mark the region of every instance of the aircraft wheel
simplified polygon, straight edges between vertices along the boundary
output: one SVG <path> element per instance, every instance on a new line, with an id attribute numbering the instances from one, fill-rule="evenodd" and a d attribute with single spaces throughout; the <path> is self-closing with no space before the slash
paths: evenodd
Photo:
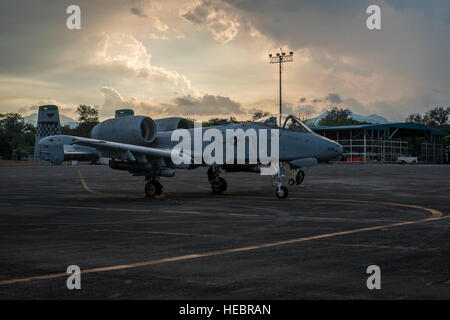
<path id="1" fill-rule="evenodd" d="M 296 175 L 295 182 L 298 186 L 299 185 L 303 182 L 305 176 L 305 172 L 303 170 L 299 170 L 301 171 L 298 171 Z"/>
<path id="2" fill-rule="evenodd" d="M 161 193 L 162 190 L 162 186 L 158 183 L 160 182 L 154 182 L 150 181 L 146 184 L 145 189 L 145 193 L 147 197 L 152 197 Z"/>
<path id="3" fill-rule="evenodd" d="M 227 183 L 225 179 L 221 177 L 219 177 L 217 182 L 212 182 L 211 185 L 212 190 L 214 193 L 218 193 L 226 191 L 227 187 Z"/>
<path id="4" fill-rule="evenodd" d="M 290 178 L 288 182 L 290 184 L 288 185 L 292 185 L 291 186 L 295 184 L 295 183 L 294 179 Z"/>
<path id="5" fill-rule="evenodd" d="M 157 191 L 156 195 L 158 195 L 162 194 L 163 190 L 163 186 L 157 181 L 156 180 L 155 184 L 157 188 L 157 190 L 155 191 Z"/>
<path id="6" fill-rule="evenodd" d="M 281 199 L 283 199 L 287 198 L 288 194 L 288 189 L 286 187 L 282 186 L 280 188 L 276 188 L 275 193 L 276 191 L 276 196 Z"/>
<path id="7" fill-rule="evenodd" d="M 207 172 L 208 180 L 211 181 L 215 179 L 215 173 L 213 167 L 209 167 Z"/>

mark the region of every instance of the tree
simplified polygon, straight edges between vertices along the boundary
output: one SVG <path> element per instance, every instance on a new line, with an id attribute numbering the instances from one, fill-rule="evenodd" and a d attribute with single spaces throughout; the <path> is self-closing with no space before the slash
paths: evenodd
<path id="1" fill-rule="evenodd" d="M 421 114 L 417 113 L 414 113 L 410 115 L 404 120 L 407 122 L 411 122 L 421 124 L 423 124 L 423 118 Z"/>
<path id="2" fill-rule="evenodd" d="M 234 123 L 241 123 L 241 122 L 237 120 L 234 116 L 230 116 L 228 120 L 229 122 Z"/>
<path id="3" fill-rule="evenodd" d="M 306 122 L 311 116 L 311 112 L 307 111 L 299 113 L 298 113 L 295 115 L 297 119 L 301 121 L 302 122 Z"/>
<path id="4" fill-rule="evenodd" d="M 76 135 L 77 133 L 77 128 L 73 128 L 73 129 L 68 125 L 63 125 L 65 126 L 61 126 L 61 131 L 62 135 Z"/>
<path id="5" fill-rule="evenodd" d="M 351 114 L 351 112 L 347 107 L 346 109 L 334 107 L 332 109 L 327 111 L 327 115 L 326 115 L 325 119 L 330 120 L 348 119 Z"/>
<path id="6" fill-rule="evenodd" d="M 191 128 L 195 127 L 194 126 L 195 121 L 198 121 L 194 118 L 187 117 L 185 118 L 189 123 L 189 127 Z"/>
<path id="7" fill-rule="evenodd" d="M 222 123 L 222 120 L 218 118 L 212 118 L 207 121 L 203 121 L 202 123 L 202 127 L 218 126 L 219 125 Z"/>
<path id="8" fill-rule="evenodd" d="M 79 105 L 79 108 L 78 106 L 76 112 L 79 116 L 79 119 L 78 119 L 80 123 L 85 122 L 93 122 L 98 123 L 99 121 L 99 112 L 98 108 L 93 107 L 86 105 Z"/>
<path id="9" fill-rule="evenodd" d="M 423 116 L 418 113 L 414 113 L 408 116 L 406 119 L 407 122 L 412 122 L 420 124 L 426 125 L 433 128 L 448 132 L 450 132 L 450 124 L 449 120 L 450 114 L 450 107 L 445 108 L 441 106 L 432 109 L 426 112 Z"/>
<path id="10" fill-rule="evenodd" d="M 98 108 L 85 105 L 78 105 L 76 112 L 79 116 L 79 123 L 78 127 L 74 130 L 75 135 L 83 137 L 90 137 L 92 129 L 95 125 L 99 123 L 99 112 Z"/>
<path id="11" fill-rule="evenodd" d="M 26 123 L 21 115 L 16 113 L 8 113 L 4 114 L 0 114 L 0 153 L 4 158 L 11 159 L 14 149 L 18 153 L 19 159 L 22 153 L 32 154 L 33 152 L 36 130 L 34 126 Z"/>
<path id="12" fill-rule="evenodd" d="M 252 121 L 256 121 L 257 120 L 265 117 L 270 115 L 270 112 L 258 111 L 256 112 L 254 112 L 252 117 Z"/>
<path id="13" fill-rule="evenodd" d="M 440 129 L 444 127 L 449 125 L 450 107 L 444 108 L 440 106 L 426 112 L 423 118 L 425 124 L 431 127 Z"/>
<path id="14" fill-rule="evenodd" d="M 334 107 L 330 110 L 327 110 L 327 115 L 318 122 L 319 127 L 320 126 L 333 126 L 348 125 L 369 124 L 366 122 L 360 122 L 349 117 L 353 113 L 349 110 L 351 109 L 345 108 L 346 109 Z"/>

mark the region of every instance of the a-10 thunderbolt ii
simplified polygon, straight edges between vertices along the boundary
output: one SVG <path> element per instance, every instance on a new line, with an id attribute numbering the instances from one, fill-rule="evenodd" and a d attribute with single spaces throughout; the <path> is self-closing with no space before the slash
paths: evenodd
<path id="1" fill-rule="evenodd" d="M 289 179 L 289 185 L 301 184 L 305 176 L 302 168 L 316 165 L 320 161 L 327 161 L 340 157 L 343 150 L 341 145 L 313 132 L 293 115 L 283 116 L 282 126 L 278 125 L 276 116 L 255 122 L 231 123 L 213 127 L 199 127 L 197 122 L 193 129 L 191 123 L 187 119 L 176 117 L 154 120 L 147 116 L 130 115 L 106 120 L 96 125 L 92 130 L 90 138 L 60 135 L 49 136 L 40 140 L 40 159 L 59 165 L 64 159 L 64 145 L 77 145 L 96 149 L 100 157 L 110 158 L 109 165 L 112 169 L 125 170 L 136 176 L 144 176 L 146 181 L 145 194 L 150 197 L 162 194 L 162 186 L 159 181 L 159 177 L 173 177 L 175 173 L 174 169 L 194 169 L 201 166 L 209 167 L 207 175 L 213 192 L 218 193 L 227 190 L 227 182 L 220 176 L 221 168 L 227 172 L 252 172 L 271 175 L 277 198 L 287 198 L 288 190 L 282 182 L 283 169 L 289 166 L 293 171 L 293 178 Z"/>

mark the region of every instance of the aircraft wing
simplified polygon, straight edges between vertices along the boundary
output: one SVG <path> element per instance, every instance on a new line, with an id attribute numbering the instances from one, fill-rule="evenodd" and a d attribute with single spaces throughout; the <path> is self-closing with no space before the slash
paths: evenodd
<path id="1" fill-rule="evenodd" d="M 123 143 L 114 142 L 103 140 L 80 137 L 61 135 L 54 136 L 51 136 L 41 139 L 39 143 L 41 146 L 45 146 L 49 149 L 58 145 L 77 145 L 95 148 L 95 149 L 99 151 L 103 157 L 109 157 L 120 158 L 124 160 L 140 160 L 142 156 L 148 156 L 152 158 L 156 158 L 171 159 L 172 153 L 172 149 L 156 148 Z M 191 157 L 186 154 L 178 154 L 183 160 L 187 161 L 183 163 L 191 163 Z"/>

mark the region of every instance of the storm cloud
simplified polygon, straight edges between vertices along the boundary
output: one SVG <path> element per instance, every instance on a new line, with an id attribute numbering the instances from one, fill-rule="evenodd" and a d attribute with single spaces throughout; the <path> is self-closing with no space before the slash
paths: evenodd
<path id="1" fill-rule="evenodd" d="M 205 25 L 213 35 L 213 38 L 219 42 L 226 43 L 234 39 L 238 32 L 239 23 L 228 14 L 224 10 L 220 8 L 220 1 L 205 0 L 201 0 L 192 3 L 191 5 L 184 10 L 181 10 L 180 15 L 187 20 L 197 25 Z"/>
<path id="2" fill-rule="evenodd" d="M 199 97 L 188 95 L 175 98 L 172 103 L 165 108 L 165 112 L 171 114 L 196 115 L 232 115 L 247 114 L 241 107 L 240 103 L 234 101 L 227 97 L 206 94 Z"/>
<path id="3" fill-rule="evenodd" d="M 338 104 L 342 103 L 342 99 L 341 98 L 338 94 L 334 93 L 330 93 L 325 99 L 326 101 L 330 101 L 329 102 Z"/>

